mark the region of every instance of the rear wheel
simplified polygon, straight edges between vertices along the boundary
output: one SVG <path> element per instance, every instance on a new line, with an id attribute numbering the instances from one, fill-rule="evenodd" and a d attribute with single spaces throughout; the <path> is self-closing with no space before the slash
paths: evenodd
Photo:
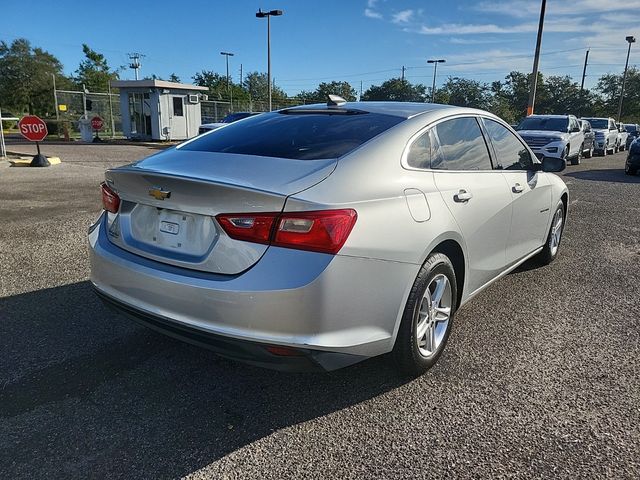
<path id="1" fill-rule="evenodd" d="M 630 167 L 627 163 L 627 165 L 625 165 L 625 173 L 628 175 L 632 175 L 630 176 L 636 175 L 638 169 Z"/>
<path id="2" fill-rule="evenodd" d="M 407 301 L 393 351 L 393 355 L 398 367 L 403 373 L 413 376 L 422 374 L 434 365 L 444 349 L 450 333 L 457 300 L 457 288 L 455 271 L 449 258 L 440 252 L 430 255 L 418 274 Z"/>
<path id="3" fill-rule="evenodd" d="M 565 214 L 564 205 L 561 200 L 555 209 L 547 239 L 542 251 L 536 256 L 536 260 L 542 265 L 548 265 L 556 258 L 561 241 L 565 223 Z"/>

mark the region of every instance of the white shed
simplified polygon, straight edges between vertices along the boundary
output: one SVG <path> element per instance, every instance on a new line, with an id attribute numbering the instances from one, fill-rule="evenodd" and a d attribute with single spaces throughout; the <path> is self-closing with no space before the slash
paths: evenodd
<path id="1" fill-rule="evenodd" d="M 150 140 L 183 140 L 196 136 L 201 122 L 201 106 L 200 102 L 207 88 L 193 85 L 156 80 L 111 81 L 111 87 L 120 89 L 120 104 L 123 134 L 129 139 Z"/>

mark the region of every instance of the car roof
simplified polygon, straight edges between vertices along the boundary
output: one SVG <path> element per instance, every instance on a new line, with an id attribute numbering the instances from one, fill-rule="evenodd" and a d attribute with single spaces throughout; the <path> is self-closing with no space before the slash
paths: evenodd
<path id="1" fill-rule="evenodd" d="M 404 118 L 410 118 L 423 113 L 434 112 L 441 110 L 454 110 L 461 107 L 429 103 L 381 101 L 367 101 L 365 102 L 347 102 L 338 106 L 330 106 L 326 104 L 317 104 L 303 105 L 281 109 L 286 111 L 305 110 L 333 110 L 337 109 L 352 110 L 358 110 L 372 113 L 392 115 Z"/>

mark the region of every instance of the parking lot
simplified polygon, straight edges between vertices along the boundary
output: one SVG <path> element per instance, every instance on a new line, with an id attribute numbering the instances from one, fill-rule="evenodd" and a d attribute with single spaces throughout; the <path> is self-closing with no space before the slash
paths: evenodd
<path id="1" fill-rule="evenodd" d="M 468 477 L 563 478 L 640 478 L 640 178 L 623 174 L 625 153 L 583 160 L 580 166 L 569 166 L 562 174 L 570 192 L 569 219 L 558 259 L 547 268 L 524 266 L 499 281 L 458 312 L 450 341 L 439 363 L 424 376 L 410 381 L 397 376 L 388 358 L 379 358 L 328 374 L 294 374 L 269 371 L 224 360 L 207 351 L 154 333 L 112 313 L 102 305 L 90 288 L 85 231 L 101 210 L 98 185 L 106 168 L 136 160 L 154 152 L 150 147 L 117 145 L 46 145 L 45 154 L 61 156 L 63 164 L 46 169 L 12 168 L 0 161 L 0 478 L 284 478 Z M 33 151 L 30 145 L 20 145 L 8 150 Z"/>

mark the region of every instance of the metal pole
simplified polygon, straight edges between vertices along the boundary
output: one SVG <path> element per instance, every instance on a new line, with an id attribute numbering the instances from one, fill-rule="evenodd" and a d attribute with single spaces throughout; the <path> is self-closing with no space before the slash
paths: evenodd
<path id="1" fill-rule="evenodd" d="M 434 70 L 432 88 L 432 103 L 435 103 L 435 89 L 436 83 L 437 67 L 438 63 L 436 60 L 434 63 Z"/>
<path id="2" fill-rule="evenodd" d="M 584 88 L 584 86 L 587 66 L 588 64 L 589 50 L 586 51 L 586 52 L 584 64 L 580 89 L 580 93 L 581 95 Z"/>
<path id="3" fill-rule="evenodd" d="M 60 124 L 58 106 L 57 93 L 56 88 L 55 73 L 52 73 L 53 89 L 55 108 L 56 119 L 57 131 L 58 138 L 60 138 Z"/>
<path id="4" fill-rule="evenodd" d="M 267 33 L 268 39 L 267 44 L 268 42 L 268 103 L 269 111 L 272 111 L 272 97 L 271 74 L 271 59 L 270 36 L 270 16 L 272 15 L 267 15 L 268 32 Z"/>
<path id="5" fill-rule="evenodd" d="M 404 81 L 405 79 L 405 66 L 402 66 L 401 73 L 402 71 L 401 76 L 401 80 Z"/>
<path id="6" fill-rule="evenodd" d="M 226 83 L 227 89 L 229 92 L 229 55 L 226 55 L 225 53 L 226 63 Z"/>
<path id="7" fill-rule="evenodd" d="M 531 83 L 530 92 L 527 109 L 527 116 L 532 115 L 534 111 L 538 74 L 538 68 L 541 44 L 546 6 L 546 0 L 542 0 L 540 16 L 534 58 L 533 69 L 530 82 Z"/>
<path id="8" fill-rule="evenodd" d="M 588 65 L 589 50 L 586 51 L 586 52 L 583 70 L 581 83 L 579 95 L 580 103 L 578 111 L 579 116 L 582 116 L 583 112 L 583 93 L 586 74 L 587 65 Z"/>
<path id="9" fill-rule="evenodd" d="M 626 79 L 629 60 L 631 45 L 636 39 L 632 37 L 627 37 L 628 44 L 628 49 L 625 66 L 623 77 L 622 85 L 619 103 L 617 122 L 620 123 L 621 119 L 622 110 L 624 94 Z"/>
<path id="10" fill-rule="evenodd" d="M 111 139 L 115 138 L 115 123 L 113 115 L 113 109 L 111 91 L 110 85 L 110 81 L 108 81 L 108 85 L 109 105 L 110 110 L 111 130 Z"/>
<path id="11" fill-rule="evenodd" d="M 243 66 L 241 62 L 240 67 L 240 84 L 242 87 L 243 79 Z"/>
<path id="12" fill-rule="evenodd" d="M 86 100 L 86 88 L 84 82 L 82 85 L 82 91 L 83 107 L 84 115 L 85 119 L 87 117 Z"/>
<path id="13" fill-rule="evenodd" d="M 6 149 L 4 136 L 2 120 L 2 112 L 0 107 L 0 155 L 2 158 L 6 158 Z"/>

